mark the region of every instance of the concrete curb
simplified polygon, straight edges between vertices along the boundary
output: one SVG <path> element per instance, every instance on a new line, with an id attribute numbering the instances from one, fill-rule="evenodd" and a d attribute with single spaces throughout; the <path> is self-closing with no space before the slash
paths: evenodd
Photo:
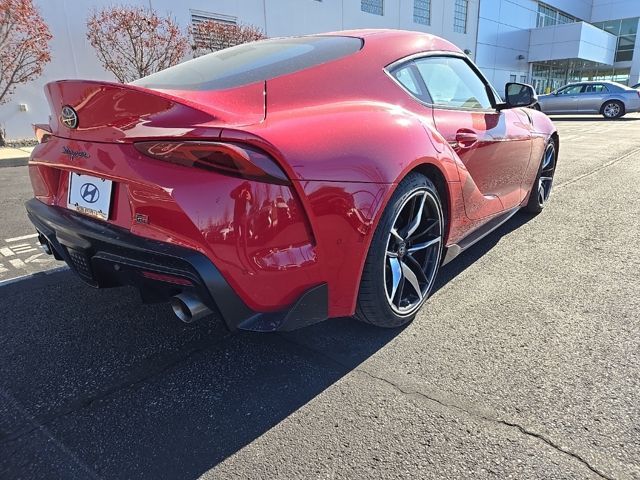
<path id="1" fill-rule="evenodd" d="M 27 165 L 30 156 L 35 147 L 31 146 L 19 147 L 13 147 L 8 146 L 4 147 L 0 147 L 0 168 L 5 167 L 10 167 L 23 166 Z"/>
<path id="2" fill-rule="evenodd" d="M 24 157 L 6 158 L 0 159 L 0 168 L 8 167 L 27 166 L 29 159 L 29 155 Z"/>

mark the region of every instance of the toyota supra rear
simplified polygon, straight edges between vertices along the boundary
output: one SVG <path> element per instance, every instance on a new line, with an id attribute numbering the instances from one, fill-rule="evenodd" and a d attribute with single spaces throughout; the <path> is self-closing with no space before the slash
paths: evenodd
<path id="1" fill-rule="evenodd" d="M 430 294 L 439 268 L 522 209 L 538 214 L 547 202 L 552 186 L 559 145 L 555 127 L 543 113 L 529 108 L 537 99 L 530 85 L 507 83 L 503 100 L 467 56 L 448 41 L 424 33 L 389 30 L 366 30 L 267 40 L 241 45 L 188 61 L 128 84 L 79 80 L 55 81 L 44 87 L 51 110 L 50 124 L 35 126 L 39 140 L 28 165 L 35 197 L 25 205 L 45 250 L 66 262 L 82 280 L 94 287 L 136 286 L 145 302 L 171 302 L 177 317 L 187 322 L 215 313 L 229 328 L 262 331 L 291 330 L 330 318 L 352 316 L 376 326 L 393 327 L 411 322 Z"/>

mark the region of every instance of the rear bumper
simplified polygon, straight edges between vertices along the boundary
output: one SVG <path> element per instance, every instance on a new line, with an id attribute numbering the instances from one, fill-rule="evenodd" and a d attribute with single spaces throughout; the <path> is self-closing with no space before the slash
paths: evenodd
<path id="1" fill-rule="evenodd" d="M 204 303 L 220 316 L 230 330 L 243 329 L 258 331 L 294 330 L 323 320 L 328 317 L 328 291 L 326 282 L 311 288 L 287 309 L 276 312 L 256 312 L 249 308 L 227 282 L 212 262 L 202 253 L 172 244 L 144 238 L 133 234 L 127 230 L 60 207 L 49 206 L 36 199 L 31 199 L 25 205 L 30 219 L 38 231 L 46 240 L 56 255 L 66 261 L 82 280 L 95 287 L 108 287 L 124 285 L 132 285 L 139 288 L 144 298 L 151 300 L 168 300 L 170 296 L 188 290 L 196 293 Z M 167 282 L 158 280 L 159 275 L 174 280 Z"/>

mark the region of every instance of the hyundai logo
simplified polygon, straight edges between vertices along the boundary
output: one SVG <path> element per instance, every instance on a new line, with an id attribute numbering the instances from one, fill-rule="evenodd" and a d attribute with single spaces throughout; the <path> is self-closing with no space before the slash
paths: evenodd
<path id="1" fill-rule="evenodd" d="M 71 129 L 77 128 L 78 124 L 78 116 L 76 112 L 71 106 L 65 105 L 62 109 L 60 117 L 61 122 L 66 126 Z"/>
<path id="2" fill-rule="evenodd" d="M 98 201 L 100 194 L 97 186 L 92 183 L 86 183 L 81 186 L 80 190 L 80 194 L 83 199 L 88 203 L 92 204 Z"/>

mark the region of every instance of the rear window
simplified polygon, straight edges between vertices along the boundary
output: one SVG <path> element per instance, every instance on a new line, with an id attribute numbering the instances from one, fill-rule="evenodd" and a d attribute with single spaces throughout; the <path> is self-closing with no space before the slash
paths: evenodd
<path id="1" fill-rule="evenodd" d="M 243 44 L 196 58 L 132 82 L 133 85 L 150 88 L 188 90 L 217 90 L 237 87 L 259 81 L 263 81 L 335 60 L 354 53 L 362 48 L 362 40 L 358 38 L 338 36 L 319 36 L 317 37 L 298 37 L 273 39 Z"/>

